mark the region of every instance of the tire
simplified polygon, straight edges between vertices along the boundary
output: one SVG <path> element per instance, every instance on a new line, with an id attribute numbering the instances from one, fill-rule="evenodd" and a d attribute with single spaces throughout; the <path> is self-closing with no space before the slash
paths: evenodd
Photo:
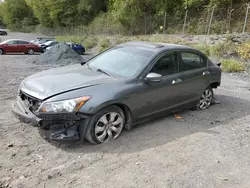
<path id="1" fill-rule="evenodd" d="M 79 55 L 83 55 L 85 53 L 81 50 L 76 50 L 76 51 Z"/>
<path id="2" fill-rule="evenodd" d="M 207 88 L 206 89 L 201 96 L 199 103 L 197 106 L 198 110 L 204 110 L 210 107 L 211 104 L 213 103 L 214 97 L 213 89 L 210 86 Z"/>
<path id="3" fill-rule="evenodd" d="M 118 106 L 112 105 L 114 106 L 109 106 L 104 108 L 98 112 L 94 115 L 92 117 L 88 125 L 85 138 L 90 142 L 94 144 L 98 144 L 105 143 L 111 140 L 112 139 L 117 139 L 122 131 L 125 123 L 125 115 L 123 111 Z"/>
<path id="4" fill-rule="evenodd" d="M 27 52 L 29 55 L 34 55 L 35 51 L 33 50 L 35 49 L 29 48 Z"/>
<path id="5" fill-rule="evenodd" d="M 3 49 L 0 49 L 0 55 L 3 55 L 4 53 Z"/>

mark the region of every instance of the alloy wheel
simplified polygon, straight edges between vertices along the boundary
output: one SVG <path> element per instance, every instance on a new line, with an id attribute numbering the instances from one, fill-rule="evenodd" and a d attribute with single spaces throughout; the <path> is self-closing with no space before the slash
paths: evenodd
<path id="1" fill-rule="evenodd" d="M 4 54 L 3 53 L 3 50 L 1 48 L 0 50 L 0 55 Z"/>
<path id="2" fill-rule="evenodd" d="M 198 106 L 198 108 L 202 110 L 206 109 L 211 105 L 213 98 L 213 94 L 212 89 L 209 88 L 205 90 L 201 97 L 200 102 Z"/>
<path id="3" fill-rule="evenodd" d="M 33 49 L 29 49 L 28 52 L 28 54 L 33 55 L 34 54 L 34 50 Z"/>
<path id="4" fill-rule="evenodd" d="M 100 117 L 95 126 L 95 136 L 98 141 L 102 143 L 107 142 L 111 139 L 116 139 L 120 134 L 123 128 L 123 126 L 124 122 L 122 117 L 119 113 L 115 112 L 109 112 L 111 113 L 107 113 Z"/>

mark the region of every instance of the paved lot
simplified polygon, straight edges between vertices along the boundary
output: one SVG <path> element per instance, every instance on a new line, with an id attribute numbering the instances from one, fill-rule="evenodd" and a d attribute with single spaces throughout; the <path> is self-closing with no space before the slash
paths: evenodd
<path id="1" fill-rule="evenodd" d="M 51 67 L 25 63 L 25 60 L 30 56 L 22 55 L 5 55 L 0 57 L 0 159 L 0 187 L 6 187 L 30 187 L 34 188 L 55 187 L 96 187 L 135 188 L 140 187 L 147 188 L 157 187 L 204 188 L 213 187 L 224 188 L 235 187 L 250 188 L 250 145 L 250 80 L 245 74 L 223 74 L 221 87 L 215 91 L 216 99 L 221 102 L 204 111 L 185 111 L 178 114 L 184 118 L 176 120 L 173 115 L 167 115 L 163 118 L 138 126 L 129 132 L 125 130 L 119 139 L 111 143 L 100 145 L 93 145 L 86 143 L 79 145 L 66 146 L 52 145 L 43 139 L 36 128 L 25 125 L 14 118 L 10 111 L 10 105 L 15 98 L 16 91 L 19 84 L 25 77 L 34 73 Z M 20 34 L 19 38 L 31 37 L 27 34 Z"/>

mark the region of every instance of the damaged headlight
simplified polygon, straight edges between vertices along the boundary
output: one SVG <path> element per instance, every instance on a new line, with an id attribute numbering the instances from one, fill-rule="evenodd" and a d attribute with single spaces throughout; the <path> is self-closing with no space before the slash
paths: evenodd
<path id="1" fill-rule="evenodd" d="M 46 113 L 60 113 L 71 112 L 75 112 L 79 111 L 79 109 L 92 97 L 88 96 L 83 96 L 85 97 L 82 97 L 74 99 L 60 101 L 52 102 L 47 102 L 43 103 L 41 107 L 39 108 L 39 112 Z"/>

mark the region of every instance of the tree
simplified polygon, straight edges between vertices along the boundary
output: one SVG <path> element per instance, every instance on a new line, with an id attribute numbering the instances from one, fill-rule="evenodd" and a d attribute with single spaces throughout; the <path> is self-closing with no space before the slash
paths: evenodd
<path id="1" fill-rule="evenodd" d="M 23 20 L 25 20 L 25 24 L 29 25 L 33 25 L 37 22 L 36 21 L 34 17 L 32 9 L 26 4 L 25 0 L 5 0 L 4 2 L 0 4 L 0 12 L 3 22 L 10 28 L 19 28 L 23 27 L 22 22 L 23 24 Z"/>

